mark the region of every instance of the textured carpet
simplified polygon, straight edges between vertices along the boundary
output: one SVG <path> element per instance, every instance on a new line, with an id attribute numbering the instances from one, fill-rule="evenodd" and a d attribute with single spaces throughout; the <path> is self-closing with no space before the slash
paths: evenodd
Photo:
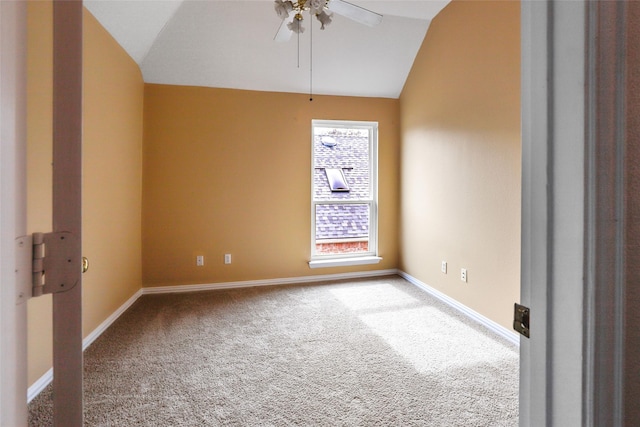
<path id="1" fill-rule="evenodd" d="M 85 351 L 85 426 L 277 426 L 300 425 L 335 426 L 516 426 L 518 422 L 518 356 L 516 347 L 493 335 L 400 278 L 395 276 L 365 280 L 143 296 Z M 51 426 L 51 385 L 29 404 L 30 426 Z"/>

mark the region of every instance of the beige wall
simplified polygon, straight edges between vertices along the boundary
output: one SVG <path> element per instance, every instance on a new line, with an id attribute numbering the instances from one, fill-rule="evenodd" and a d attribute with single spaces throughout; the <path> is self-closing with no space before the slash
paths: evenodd
<path id="1" fill-rule="evenodd" d="M 640 417 L 640 363 L 640 329 L 636 326 L 640 321 L 640 311 L 636 309 L 636 304 L 640 299 L 640 166 L 640 107 L 640 2 L 628 2 L 627 25 L 628 37 L 626 46 L 628 50 L 627 77 L 627 123 L 625 176 L 626 228 L 625 274 L 627 285 L 626 306 L 625 369 L 626 374 L 625 383 L 625 425 L 629 427 L 636 426 Z"/>
<path id="2" fill-rule="evenodd" d="M 518 2 L 463 1 L 454 0 L 433 20 L 401 95 L 402 138 L 401 153 L 401 269 L 505 327 L 511 328 L 513 303 L 519 301 L 520 281 L 520 209 L 521 175 L 520 100 L 520 10 Z M 468 269 L 468 283 L 460 281 L 460 268 Z M 440 273 L 441 260 L 448 261 L 448 274 Z"/>
<path id="3" fill-rule="evenodd" d="M 91 260 L 91 271 L 84 276 L 84 335 L 91 332 L 140 288 L 143 265 L 145 285 L 208 283 L 399 267 L 405 271 L 510 329 L 512 303 L 519 300 L 520 188 L 519 7 L 517 3 L 454 1 L 434 20 L 399 101 L 325 97 L 317 96 L 312 104 L 302 95 L 146 85 L 145 111 L 144 198 L 141 185 L 143 83 L 137 66 L 85 10 L 83 251 Z M 385 259 L 379 266 L 344 269 L 309 270 L 306 263 L 309 257 L 310 119 L 378 120 L 380 124 L 380 253 Z M 51 2 L 39 1 L 28 4 L 28 232 L 51 230 Z M 640 4 L 631 3 L 628 18 L 630 32 L 628 77 L 627 228 L 626 274 L 630 281 L 640 275 L 638 151 L 640 90 L 639 39 Z M 51 365 L 51 296 L 29 300 L 29 383 L 34 383 Z M 638 328 L 626 328 L 626 420 L 638 419 Z M 141 259 L 141 199 L 144 203 L 144 238 L 145 258 Z M 639 300 L 639 286 L 628 286 L 627 301 Z M 638 323 L 637 310 L 626 310 L 627 325 Z M 468 285 L 458 280 L 461 266 L 469 270 Z M 195 254 L 205 254 L 205 267 L 195 268 Z M 233 253 L 233 265 L 222 264 L 223 253 Z M 449 274 L 440 273 L 440 261 L 448 260 Z M 401 223 L 398 245 L 396 225 Z"/>
<path id="4" fill-rule="evenodd" d="M 292 277 L 397 267 L 399 100 L 315 96 L 311 103 L 307 95 L 159 85 L 146 85 L 145 100 L 144 170 L 143 189 L 143 286 L 195 284 Z M 366 120 L 379 121 L 379 253 L 384 259 L 379 265 L 345 268 L 308 269 L 310 255 L 311 119 Z M 205 266 L 196 268 L 195 255 L 205 255 Z M 232 253 L 232 264 L 224 265 L 224 253 Z"/>
<path id="5" fill-rule="evenodd" d="M 51 146 L 52 124 L 52 62 L 53 54 L 51 42 L 52 27 L 52 2 L 28 2 L 27 80 L 27 233 L 52 231 L 52 186 L 51 173 L 52 153 Z M 51 295 L 47 295 L 28 300 L 28 384 L 32 384 L 52 366 L 52 324 L 51 320 L 52 312 Z"/>
<path id="6" fill-rule="evenodd" d="M 85 336 L 90 333 L 137 291 L 141 288 L 141 212 L 143 83 L 139 68 L 85 9 L 84 19 L 83 146 L 83 254 L 91 260 L 90 271 L 83 276 L 83 331 Z M 51 196 L 52 62 L 52 7 L 50 2 L 39 1 L 28 3 L 28 231 L 51 231 Z M 51 367 L 51 295 L 29 300 L 29 384 L 33 383 Z"/>

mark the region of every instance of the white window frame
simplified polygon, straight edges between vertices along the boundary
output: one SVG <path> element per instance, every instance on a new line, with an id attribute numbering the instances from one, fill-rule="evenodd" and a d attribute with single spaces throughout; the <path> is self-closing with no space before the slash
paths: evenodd
<path id="1" fill-rule="evenodd" d="M 316 120 L 312 120 L 311 139 L 311 258 L 308 265 L 312 268 L 357 265 L 378 263 L 382 258 L 378 256 L 378 122 L 360 121 Z M 326 127 L 350 129 L 364 129 L 368 131 L 369 135 L 370 197 L 366 199 L 348 200 L 315 200 L 314 184 L 315 164 L 314 135 L 316 127 Z M 316 254 L 316 206 L 328 204 L 369 204 L 369 240 L 368 245 L 369 251 L 358 253 L 332 254 Z"/>

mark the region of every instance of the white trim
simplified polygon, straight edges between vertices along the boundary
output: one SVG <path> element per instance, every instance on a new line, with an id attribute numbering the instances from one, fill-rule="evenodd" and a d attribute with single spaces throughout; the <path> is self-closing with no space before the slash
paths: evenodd
<path id="1" fill-rule="evenodd" d="M 82 348 L 84 352 L 94 341 L 130 307 L 137 301 L 139 297 L 143 295 L 143 290 L 139 289 L 136 293 L 123 304 L 95 329 L 83 339 L 83 343 Z M 46 386 L 50 384 L 53 379 L 53 368 L 51 368 L 37 380 L 28 388 L 27 395 L 27 402 L 29 402 L 39 394 Z"/>
<path id="2" fill-rule="evenodd" d="M 360 257 L 337 258 L 327 259 L 320 259 L 312 260 L 308 262 L 310 268 L 342 267 L 347 266 L 365 265 L 372 264 L 376 264 L 380 262 L 383 258 L 376 256 L 362 256 Z"/>
<path id="3" fill-rule="evenodd" d="M 209 290 L 239 288 L 261 286 L 270 286 L 288 284 L 318 282 L 323 281 L 395 275 L 399 273 L 396 269 L 370 271 L 310 276 L 287 278 L 206 284 L 149 287 L 140 289 L 128 300 L 94 330 L 83 339 L 83 352 L 116 320 L 143 295 L 150 294 L 181 293 Z M 51 368 L 29 387 L 27 393 L 27 403 L 37 396 L 53 379 L 53 369 Z"/>
<path id="4" fill-rule="evenodd" d="M 474 311 L 455 300 L 430 287 L 407 273 L 394 269 L 308 276 L 259 280 L 189 285 L 150 287 L 143 288 L 139 290 L 83 340 L 83 351 L 87 349 L 97 338 L 143 295 L 156 294 L 179 293 L 264 286 L 271 286 L 301 283 L 308 283 L 337 280 L 395 275 L 399 275 L 412 284 L 443 302 L 517 346 L 519 346 L 519 335 L 507 329 Z M 27 402 L 31 402 L 53 379 L 53 368 L 49 370 L 29 387 L 27 395 Z"/>
<path id="5" fill-rule="evenodd" d="M 433 288 L 416 278 L 403 271 L 397 273 L 406 280 L 437 299 L 463 314 L 471 320 L 483 326 L 492 332 L 500 336 L 518 347 L 520 346 L 520 335 L 515 332 L 510 330 L 480 314 L 456 300 Z"/>
<path id="6" fill-rule="evenodd" d="M 316 244 L 321 244 L 342 243 L 366 242 L 369 240 L 367 237 L 363 237 L 359 238 L 355 237 L 357 238 L 340 238 L 326 239 L 322 239 L 316 240 Z"/>
<path id="7" fill-rule="evenodd" d="M 21 298 L 19 291 L 20 284 L 16 272 L 17 251 L 16 238 L 26 235 L 26 68 L 27 6 L 26 1 L 0 1 L 0 49 L 2 56 L 0 63 L 0 283 L 0 369 L 0 426 L 19 426 L 27 424 L 26 398 L 27 380 L 27 309 L 25 301 L 29 295 L 25 293 Z"/>
<path id="8" fill-rule="evenodd" d="M 88 335 L 83 339 L 83 351 L 87 349 L 110 325 L 114 322 L 130 307 L 137 301 L 139 297 L 143 295 L 143 290 L 139 289 L 136 293 L 113 313 L 95 329 Z"/>
<path id="9" fill-rule="evenodd" d="M 399 274 L 397 269 L 390 269 L 386 270 L 380 270 L 320 275 L 285 278 L 270 279 L 219 283 L 183 285 L 148 287 L 142 289 L 144 295 L 149 294 L 177 293 L 188 292 L 251 287 L 280 285 L 302 283 L 308 283 L 324 281 L 360 278 L 394 275 Z"/>
<path id="10" fill-rule="evenodd" d="M 553 298 L 548 281 L 550 258 L 550 216 L 553 210 L 548 195 L 549 166 L 548 161 L 552 146 L 550 142 L 552 115 L 549 111 L 550 103 L 548 96 L 553 81 L 550 77 L 551 64 L 554 58 L 549 51 L 553 35 L 551 31 L 553 16 L 551 3 L 547 1 L 521 3 L 521 111 L 522 165 L 521 214 L 521 270 L 520 303 L 531 309 L 531 338 L 522 340 L 520 351 L 519 410 L 519 422 L 521 427 L 531 427 L 550 424 L 548 413 L 551 406 L 550 381 L 552 377 L 548 360 L 553 343 L 547 340 L 552 329 L 549 312 Z"/>
<path id="11" fill-rule="evenodd" d="M 45 388 L 50 384 L 53 379 L 53 368 L 51 368 L 37 380 L 28 388 L 27 395 L 27 403 L 29 403 Z"/>

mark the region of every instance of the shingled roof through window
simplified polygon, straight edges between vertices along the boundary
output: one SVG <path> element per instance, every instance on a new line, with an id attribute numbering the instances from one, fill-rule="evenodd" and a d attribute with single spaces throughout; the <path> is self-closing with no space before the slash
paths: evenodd
<path id="1" fill-rule="evenodd" d="M 357 132 L 349 130 L 320 129 L 316 128 L 314 139 L 314 196 L 316 201 L 331 200 L 353 200 L 366 199 L 370 197 L 369 168 L 369 143 L 367 131 Z M 368 204 L 326 205 L 318 204 L 316 208 L 316 240 L 365 238 L 369 236 L 369 208 Z M 350 192 L 331 192 L 324 168 L 341 168 L 347 181 Z M 329 139 L 332 143 L 326 144 Z"/>

